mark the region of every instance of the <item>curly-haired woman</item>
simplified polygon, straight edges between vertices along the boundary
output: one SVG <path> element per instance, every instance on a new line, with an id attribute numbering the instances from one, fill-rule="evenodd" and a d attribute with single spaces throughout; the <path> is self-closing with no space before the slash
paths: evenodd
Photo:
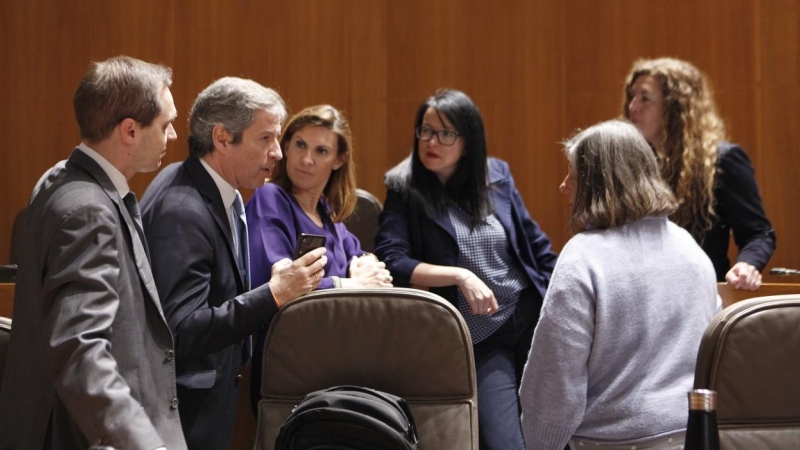
<path id="1" fill-rule="evenodd" d="M 679 206 L 670 218 L 679 225 L 687 229 L 708 255 L 713 263 L 718 281 L 727 281 L 737 288 L 755 290 L 761 285 L 761 273 L 775 250 L 775 233 L 765 213 L 750 160 L 741 147 L 726 141 L 725 126 L 718 114 L 709 82 L 704 74 L 687 62 L 670 58 L 636 60 L 626 79 L 623 106 L 624 116 L 638 129 L 653 148 L 659 160 L 662 175 L 676 196 Z M 731 230 L 739 252 L 732 267 L 727 255 Z"/>

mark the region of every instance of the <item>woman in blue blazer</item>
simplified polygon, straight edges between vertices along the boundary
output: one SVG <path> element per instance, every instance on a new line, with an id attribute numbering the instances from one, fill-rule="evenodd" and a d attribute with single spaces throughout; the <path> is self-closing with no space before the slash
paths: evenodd
<path id="1" fill-rule="evenodd" d="M 424 286 L 448 300 L 461 311 L 470 330 L 475 354 L 481 448 L 510 450 L 524 448 L 519 419 L 518 387 L 543 297 L 556 261 L 549 239 L 531 218 L 514 184 L 507 162 L 487 157 L 484 127 L 480 113 L 468 95 L 454 90 L 441 90 L 421 104 L 416 116 L 413 153 L 386 174 L 385 181 L 388 191 L 376 240 L 376 253 L 391 272 L 396 286 Z"/>

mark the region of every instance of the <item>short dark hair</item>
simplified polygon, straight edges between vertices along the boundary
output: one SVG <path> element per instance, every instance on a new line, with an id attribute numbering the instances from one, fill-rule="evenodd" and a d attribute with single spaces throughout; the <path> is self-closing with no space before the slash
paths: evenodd
<path id="1" fill-rule="evenodd" d="M 150 126 L 155 118 L 162 112 L 161 97 L 163 90 L 172 85 L 172 74 L 168 67 L 150 63 L 126 56 L 117 56 L 102 62 L 93 62 L 74 94 L 73 103 L 75 115 L 80 131 L 80 138 L 90 143 L 96 143 L 106 139 L 120 122 L 127 118 L 133 119 L 144 127 Z"/>
<path id="2" fill-rule="evenodd" d="M 632 125 L 616 119 L 595 125 L 581 132 L 565 143 L 564 148 L 572 172 L 575 176 L 576 193 L 569 220 L 570 227 L 575 233 L 593 229 L 603 229 L 616 227 L 653 215 L 669 215 L 678 206 L 667 184 L 662 180 L 656 158 L 651 148 L 639 131 Z"/>
<path id="3" fill-rule="evenodd" d="M 283 100 L 277 92 L 252 80 L 233 77 L 224 77 L 217 80 L 207 87 L 200 93 L 191 109 L 189 120 L 189 132 L 188 141 L 190 155 L 200 158 L 211 152 L 214 148 L 212 133 L 214 127 L 219 124 L 232 135 L 234 144 L 239 142 L 244 132 L 254 121 L 256 111 L 264 111 L 282 123 L 286 120 L 287 114 Z"/>
<path id="4" fill-rule="evenodd" d="M 323 191 L 323 195 L 329 206 L 332 220 L 336 222 L 340 222 L 347 218 L 353 211 L 356 205 L 356 176 L 350 127 L 343 114 L 333 106 L 327 105 L 318 105 L 305 108 L 293 116 L 286 125 L 280 143 L 285 156 L 291 140 L 296 132 L 308 126 L 318 126 L 328 129 L 337 135 L 338 155 L 343 156 L 344 164 L 338 169 L 333 171 Z M 287 158 L 285 157 L 276 163 L 274 176 L 270 181 L 280 186 L 287 192 L 292 192 L 292 182 L 289 178 L 286 170 Z"/>
<path id="5" fill-rule="evenodd" d="M 414 134 L 411 176 L 411 187 L 425 200 L 425 204 L 440 212 L 444 210 L 449 202 L 454 202 L 470 214 L 472 227 L 477 226 L 492 209 L 488 195 L 487 174 L 487 151 L 484 124 L 479 110 L 471 98 L 461 91 L 449 89 L 440 89 L 432 96 L 428 98 L 419 106 L 416 116 L 413 131 L 422 125 L 424 114 L 431 108 L 438 114 L 443 114 L 456 129 L 464 142 L 464 155 L 459 161 L 453 174 L 443 186 L 435 174 L 424 167 L 419 156 L 419 140 Z"/>

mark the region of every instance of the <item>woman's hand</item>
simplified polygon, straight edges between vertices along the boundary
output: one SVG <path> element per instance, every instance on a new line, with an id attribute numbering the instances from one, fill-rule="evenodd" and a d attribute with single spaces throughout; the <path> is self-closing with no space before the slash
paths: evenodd
<path id="1" fill-rule="evenodd" d="M 726 275 L 726 282 L 737 289 L 750 290 L 756 290 L 762 285 L 762 275 L 754 266 L 744 262 L 738 262 L 732 267 Z"/>
<path id="2" fill-rule="evenodd" d="M 359 257 L 354 257 L 351 261 L 349 268 L 349 273 L 350 277 L 342 279 L 342 287 L 392 287 L 392 278 L 389 271 L 385 267 L 385 263 L 378 261 L 374 255 L 370 254 L 366 254 Z"/>
<path id="3" fill-rule="evenodd" d="M 498 309 L 498 303 L 491 289 L 488 288 L 483 281 L 472 272 L 469 272 L 461 281 L 458 286 L 470 306 L 472 314 L 479 314 L 490 315 L 495 313 Z"/>

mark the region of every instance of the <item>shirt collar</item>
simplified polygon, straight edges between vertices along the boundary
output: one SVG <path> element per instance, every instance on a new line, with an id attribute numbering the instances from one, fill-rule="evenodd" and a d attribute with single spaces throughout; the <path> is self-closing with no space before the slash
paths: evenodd
<path id="1" fill-rule="evenodd" d="M 231 208 L 236 196 L 236 189 L 232 186 L 224 179 L 208 164 L 200 157 L 200 162 L 212 178 L 216 185 L 220 193 L 227 214 L 230 222 L 232 216 L 231 213 Z"/>
<path id="2" fill-rule="evenodd" d="M 81 151 L 98 163 L 113 183 L 121 198 L 124 198 L 130 190 L 126 177 L 112 164 L 104 157 L 99 153 L 91 148 L 86 144 L 82 142 L 77 146 Z"/>

